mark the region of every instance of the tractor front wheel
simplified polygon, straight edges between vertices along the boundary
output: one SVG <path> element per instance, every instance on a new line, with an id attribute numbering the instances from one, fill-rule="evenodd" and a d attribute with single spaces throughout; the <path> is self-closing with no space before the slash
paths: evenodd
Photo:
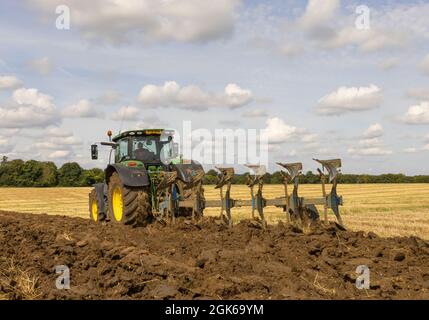
<path id="1" fill-rule="evenodd" d="M 90 192 L 89 197 L 89 206 L 90 218 L 95 222 L 99 222 L 104 221 L 106 217 L 104 213 L 100 212 L 100 208 L 96 190 L 94 189 Z"/>
<path id="2" fill-rule="evenodd" d="M 111 175 L 108 188 L 109 190 L 108 195 L 110 219 L 117 223 L 134 226 L 145 225 L 152 220 L 152 214 L 151 209 L 149 187 L 132 187 L 124 186 L 118 174 L 116 172 Z"/>

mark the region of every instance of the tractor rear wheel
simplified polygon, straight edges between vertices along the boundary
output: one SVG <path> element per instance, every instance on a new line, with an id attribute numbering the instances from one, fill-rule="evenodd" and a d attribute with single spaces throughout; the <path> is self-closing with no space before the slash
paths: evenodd
<path id="1" fill-rule="evenodd" d="M 134 226 L 145 225 L 152 220 L 152 216 L 150 200 L 150 193 L 148 187 L 132 187 L 124 186 L 118 174 L 116 172 L 112 174 L 109 183 L 108 190 L 109 213 L 112 220 L 117 223 Z"/>
<path id="2" fill-rule="evenodd" d="M 105 214 L 102 212 L 100 212 L 100 209 L 98 201 L 97 194 L 95 189 L 92 189 L 89 195 L 89 207 L 90 217 L 92 221 L 96 222 L 100 222 L 105 220 L 106 218 Z"/>

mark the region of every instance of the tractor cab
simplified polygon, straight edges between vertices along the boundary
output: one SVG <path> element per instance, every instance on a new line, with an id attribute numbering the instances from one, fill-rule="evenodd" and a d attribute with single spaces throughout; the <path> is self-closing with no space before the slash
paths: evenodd
<path id="1" fill-rule="evenodd" d="M 135 163 L 136 166 L 149 165 L 158 165 L 167 164 L 177 157 L 177 145 L 173 141 L 173 136 L 174 132 L 165 130 L 143 130 L 139 131 L 126 131 L 116 136 L 111 140 L 116 143 L 115 154 L 115 163 L 123 163 L 129 166 Z"/>
<path id="2" fill-rule="evenodd" d="M 174 134 L 174 130 L 152 129 L 148 129 L 144 130 L 130 130 L 122 132 L 112 138 L 110 142 L 101 144 L 103 145 L 111 145 L 114 151 L 114 163 L 124 165 L 130 167 L 138 167 L 159 166 L 168 164 L 174 161 L 178 156 L 178 144 L 173 141 Z M 97 151 L 93 150 L 93 155 L 97 153 Z M 109 131 L 109 140 L 111 135 Z"/>
<path id="3" fill-rule="evenodd" d="M 178 145 L 174 143 L 173 138 L 174 132 L 166 130 L 154 130 L 146 130 L 126 131 L 114 137 L 112 140 L 116 144 L 115 153 L 115 163 L 122 163 L 128 166 L 143 166 L 168 164 L 177 157 Z"/>

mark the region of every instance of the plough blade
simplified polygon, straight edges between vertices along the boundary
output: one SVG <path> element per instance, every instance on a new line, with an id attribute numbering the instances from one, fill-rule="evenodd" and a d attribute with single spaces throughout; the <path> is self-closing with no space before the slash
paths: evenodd
<path id="1" fill-rule="evenodd" d="M 247 165 L 245 166 L 249 168 L 249 174 L 247 184 L 247 186 L 251 188 L 259 183 L 260 183 L 260 181 L 266 174 L 266 168 L 265 166 L 257 165 Z"/>
<path id="2" fill-rule="evenodd" d="M 329 182 L 332 182 L 337 176 L 340 172 L 340 169 L 342 165 L 341 160 L 341 159 L 324 160 L 314 159 L 312 159 L 321 164 L 322 164 L 322 168 L 325 169 L 325 167 L 328 171 L 329 175 Z"/>
<path id="3" fill-rule="evenodd" d="M 220 171 L 221 175 L 219 181 L 215 187 L 217 189 L 221 188 L 231 182 L 232 179 L 235 173 L 233 168 L 229 168 L 215 167 Z"/>
<path id="4" fill-rule="evenodd" d="M 251 170 L 249 170 L 251 175 L 256 176 L 262 176 L 266 175 L 267 171 L 265 166 L 263 165 L 245 165 Z"/>
<path id="5" fill-rule="evenodd" d="M 220 190 L 221 206 L 220 216 L 222 220 L 226 219 L 228 226 L 232 228 L 232 223 L 231 208 L 234 207 L 234 200 L 230 198 L 230 194 L 232 179 L 235 173 L 233 168 L 229 168 L 215 167 L 220 171 L 221 175 L 217 184 L 215 188 Z M 224 194 L 223 189 L 226 185 L 226 190 Z M 227 215 L 224 215 L 224 211 L 225 213 Z"/>
<path id="6" fill-rule="evenodd" d="M 195 217 L 201 218 L 203 214 L 204 207 L 203 190 L 202 185 L 202 181 L 205 175 L 205 173 L 203 169 L 194 170 L 190 169 L 188 173 L 191 177 L 189 182 L 185 183 L 185 190 L 191 190 L 191 194 L 192 208 L 192 221 L 195 221 Z M 187 207 L 191 207 L 188 204 Z M 179 204 L 180 207 L 180 201 Z"/>
<path id="7" fill-rule="evenodd" d="M 314 205 L 310 204 L 305 204 L 303 198 L 299 197 L 298 193 L 299 181 L 299 176 L 301 175 L 303 167 L 301 163 L 276 163 L 286 169 L 289 173 L 283 173 L 285 190 L 285 209 L 287 220 L 303 230 L 308 228 L 313 221 L 318 220 L 318 215 L 317 210 Z M 293 181 L 293 190 L 291 195 L 288 194 L 288 183 Z"/>
<path id="8" fill-rule="evenodd" d="M 279 165 L 284 168 L 289 172 L 291 182 L 293 180 L 301 174 L 303 168 L 302 163 L 289 163 L 287 164 L 283 163 L 276 163 Z"/>
<path id="9" fill-rule="evenodd" d="M 205 175 L 205 174 L 204 170 L 200 169 L 201 170 L 192 170 L 189 174 L 191 178 L 189 182 L 185 183 L 187 187 L 188 188 L 192 188 L 199 185 L 202 181 Z"/>
<path id="10" fill-rule="evenodd" d="M 329 181 L 332 185 L 331 192 L 327 194 L 325 186 L 325 176 L 322 170 L 318 169 L 319 174 L 321 178 L 323 196 L 325 200 L 324 209 L 325 224 L 328 222 L 327 211 L 328 208 L 331 208 L 335 215 L 339 224 L 343 227 L 344 226 L 339 210 L 339 206 L 343 204 L 343 200 L 342 196 L 337 196 L 337 183 L 338 185 L 337 176 L 341 173 L 340 169 L 342 165 L 341 159 L 324 160 L 312 159 L 323 165 L 322 166 L 323 171 L 326 168 L 329 174 Z"/>
<path id="11" fill-rule="evenodd" d="M 168 217 L 174 222 L 175 217 L 174 210 L 174 205 L 172 188 L 177 178 L 177 172 L 174 171 L 170 172 L 162 172 L 161 180 L 156 187 L 155 192 L 157 201 L 159 204 L 159 211 L 156 217 L 160 223 L 165 224 L 165 218 Z"/>
<path id="12" fill-rule="evenodd" d="M 267 224 L 265 218 L 263 210 L 267 205 L 266 199 L 263 197 L 262 192 L 264 182 L 263 179 L 266 174 L 266 167 L 262 165 L 246 165 L 249 169 L 250 173 L 249 179 L 247 184 L 250 190 L 251 195 L 252 211 L 252 219 L 256 220 L 255 215 L 255 211 L 257 211 L 263 228 L 265 228 Z M 254 189 L 256 185 L 258 189 L 255 195 Z"/>

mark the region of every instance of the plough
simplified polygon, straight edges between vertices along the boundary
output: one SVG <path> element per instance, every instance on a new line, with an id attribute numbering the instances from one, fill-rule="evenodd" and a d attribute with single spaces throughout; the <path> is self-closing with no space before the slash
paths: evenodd
<path id="1" fill-rule="evenodd" d="M 231 228 L 233 224 L 232 209 L 240 207 L 251 207 L 251 218 L 258 220 L 264 229 L 267 225 L 264 210 L 268 206 L 282 208 L 288 222 L 302 225 L 308 225 L 313 221 L 319 220 L 317 205 L 323 206 L 324 223 L 328 223 L 328 209 L 332 210 L 339 225 L 344 226 L 340 213 L 339 206 L 343 205 L 343 198 L 337 194 L 338 177 L 340 173 L 341 159 L 327 160 L 313 159 L 321 165 L 322 169 L 318 168 L 322 192 L 322 197 L 313 198 L 301 197 L 299 193 L 299 179 L 303 168 L 302 163 L 276 163 L 286 171 L 281 171 L 283 179 L 284 191 L 284 196 L 272 199 L 266 199 L 263 195 L 264 178 L 266 174 L 265 166 L 255 165 L 248 165 L 250 173 L 247 184 L 250 192 L 250 200 L 235 199 L 231 197 L 232 178 L 234 177 L 234 168 L 216 167 L 220 171 L 218 184 L 214 187 L 219 190 L 221 200 L 205 200 L 202 182 L 205 173 L 202 169 L 190 170 L 180 178 L 185 188 L 190 196 L 185 199 L 178 193 L 176 182 L 179 178 L 177 172 L 165 172 L 162 180 L 156 190 L 161 202 L 161 211 L 160 218 L 169 219 L 174 223 L 178 212 L 184 208 L 192 209 L 192 220 L 194 221 L 202 217 L 205 208 L 219 207 L 221 217 Z M 294 184 L 291 194 L 288 188 L 290 183 Z M 327 183 L 332 184 L 330 192 L 327 192 Z M 255 216 L 256 211 L 259 217 Z"/>

